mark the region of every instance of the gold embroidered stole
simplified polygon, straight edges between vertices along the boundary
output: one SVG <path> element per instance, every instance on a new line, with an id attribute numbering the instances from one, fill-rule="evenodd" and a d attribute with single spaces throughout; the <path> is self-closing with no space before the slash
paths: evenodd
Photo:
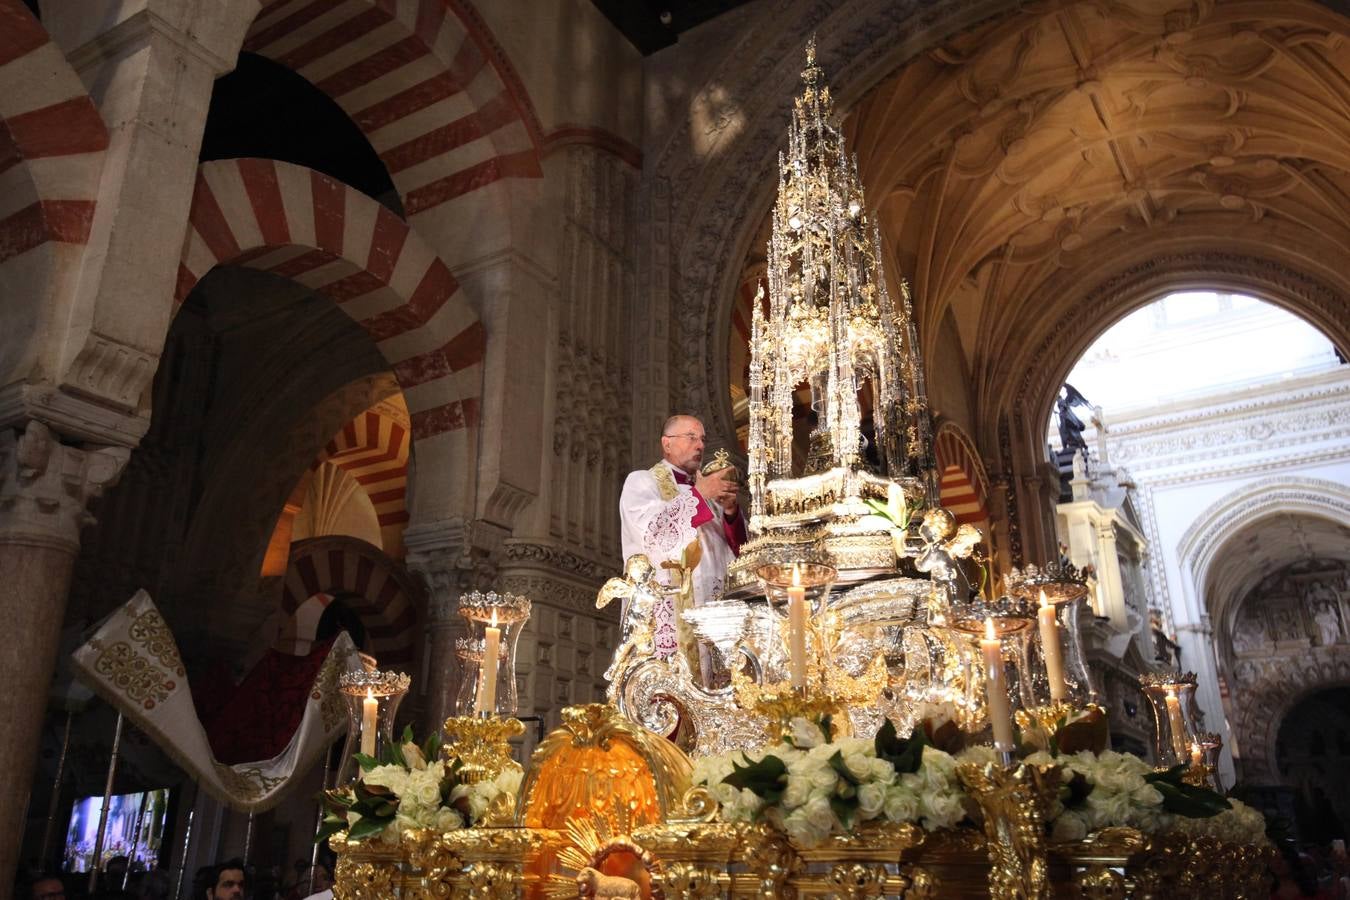
<path id="1" fill-rule="evenodd" d="M 662 501 L 668 503 L 678 495 L 678 488 L 671 470 L 663 461 L 654 465 L 649 471 L 656 480 Z"/>

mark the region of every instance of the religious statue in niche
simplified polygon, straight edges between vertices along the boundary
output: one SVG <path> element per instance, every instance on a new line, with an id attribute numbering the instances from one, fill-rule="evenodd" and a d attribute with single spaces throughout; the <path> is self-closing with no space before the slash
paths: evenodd
<path id="1" fill-rule="evenodd" d="M 1306 640 L 1307 634 L 1297 610 L 1289 602 L 1284 601 L 1270 610 L 1272 633 L 1277 642 L 1290 642 L 1302 640 Z"/>
<path id="2" fill-rule="evenodd" d="M 1321 599 L 1316 601 L 1312 607 L 1313 617 L 1321 646 L 1330 646 L 1339 642 L 1342 634 L 1342 625 L 1338 604 L 1333 595 L 1332 599 Z"/>
<path id="3" fill-rule="evenodd" d="M 1234 652 L 1240 655 L 1263 649 L 1268 643 L 1262 623 L 1254 616 L 1250 614 L 1250 610 L 1244 610 L 1235 627 L 1232 640 Z"/>

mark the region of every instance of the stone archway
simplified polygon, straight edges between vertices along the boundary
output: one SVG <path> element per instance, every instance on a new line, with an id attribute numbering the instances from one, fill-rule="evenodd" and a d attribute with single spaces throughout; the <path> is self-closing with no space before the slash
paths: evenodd
<path id="1" fill-rule="evenodd" d="M 60 49 L 20 0 L 0 0 L 0 64 L 13 86 L 0 99 L 0 296 L 6 297 L 5 334 L 0 354 L 7 369 L 0 371 L 0 387 L 9 387 L 16 395 L 9 405 L 22 406 L 36 379 L 49 380 L 60 364 L 59 351 L 46 336 L 62 328 L 75 294 L 77 279 L 68 273 L 77 272 L 91 233 L 109 133 L 85 86 Z M 70 417 L 69 398 L 49 392 L 41 402 L 47 420 L 108 441 L 119 430 L 87 412 Z M 102 382 L 106 373 L 89 365 L 77 376 Z M 133 408 L 138 397 L 124 389 L 116 399 Z M 135 443 L 124 433 L 114 443 Z"/>
<path id="2" fill-rule="evenodd" d="M 364 194 L 311 170 L 262 158 L 208 162 L 200 168 L 175 296 L 181 301 L 204 274 L 219 264 L 233 263 L 290 278 L 333 300 L 367 332 L 392 368 L 409 407 L 415 451 L 423 465 L 432 464 L 450 488 L 436 501 L 460 512 L 471 509 L 486 332 L 448 267 L 405 222 Z"/>
<path id="3" fill-rule="evenodd" d="M 242 47 L 292 69 L 330 96 L 364 133 L 390 173 L 408 216 L 437 238 L 443 254 L 472 250 L 474 256 L 511 240 L 512 182 L 538 182 L 541 178 L 542 129 L 522 81 L 472 4 L 458 0 L 422 0 L 394 4 L 369 0 L 332 7 L 303 0 L 267 2 L 250 27 Z M 446 108 L 430 127 L 425 111 L 434 104 Z"/>
<path id="4" fill-rule="evenodd" d="M 369 543 L 347 536 L 329 536 L 297 542 L 292 549 L 290 564 L 283 584 L 280 605 L 288 620 L 283 629 L 283 639 L 295 640 L 306 637 L 296 615 L 317 595 L 345 595 L 358 599 L 347 604 L 360 616 L 367 630 L 369 652 L 377 658 L 382 668 L 408 669 L 416 653 L 416 624 L 420 594 L 413 581 L 399 563 Z"/>
<path id="5" fill-rule="evenodd" d="M 1340 567 L 1350 573 L 1350 487 L 1329 480 L 1300 477 L 1274 477 L 1253 482 L 1230 493 L 1203 511 L 1178 542 L 1178 558 L 1194 587 L 1194 598 L 1209 621 L 1219 670 L 1227 686 L 1226 712 L 1241 780 L 1268 787 L 1281 784 L 1276 748 L 1279 726 L 1291 706 L 1317 690 L 1350 682 L 1350 631 L 1345 628 L 1344 594 L 1350 595 L 1350 585 L 1332 584 L 1323 571 Z M 1326 603 L 1325 592 L 1330 590 L 1334 622 L 1324 628 L 1317 611 Z M 1287 549 L 1278 545 L 1292 530 L 1303 532 Z"/>

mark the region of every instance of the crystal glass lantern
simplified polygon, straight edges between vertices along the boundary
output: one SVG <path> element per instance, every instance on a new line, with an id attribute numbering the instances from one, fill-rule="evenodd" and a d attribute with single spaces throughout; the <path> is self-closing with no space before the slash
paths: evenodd
<path id="1" fill-rule="evenodd" d="M 1155 763 L 1162 768 L 1181 764 L 1189 765 L 1191 761 L 1191 747 L 1198 732 L 1194 715 L 1193 697 L 1197 682 L 1195 674 L 1172 671 L 1140 675 L 1141 688 L 1150 701 L 1155 721 Z"/>
<path id="2" fill-rule="evenodd" d="M 1085 658 L 1080 628 L 1080 616 L 1086 601 L 1081 597 L 1051 604 L 1057 624 L 1062 676 L 1067 695 L 1060 701 L 1078 709 L 1082 709 L 1095 702 L 1097 696 Z M 1045 650 L 1041 638 L 1029 641 L 1027 678 L 1033 699 L 1031 705 L 1043 706 L 1052 703 Z"/>
<path id="3" fill-rule="evenodd" d="M 340 786 L 355 780 L 359 770 L 355 760 L 356 753 L 379 758 L 394 739 L 393 726 L 399 705 L 410 687 L 410 677 L 405 673 L 390 671 L 382 672 L 373 668 L 342 674 L 339 679 L 339 690 L 347 707 L 348 727 L 336 784 Z"/>
<path id="4" fill-rule="evenodd" d="M 475 704 L 480 691 L 484 642 L 483 638 L 460 637 L 455 640 L 456 655 L 460 661 L 461 676 L 455 698 L 454 707 L 455 715 L 465 717 L 474 716 Z M 499 642 L 498 657 L 499 668 L 508 657 L 508 645 Z M 509 702 L 509 698 L 498 698 L 505 702 Z"/>
<path id="5" fill-rule="evenodd" d="M 517 644 L 531 613 L 531 603 L 527 598 L 508 593 L 474 591 L 463 595 L 460 600 L 458 613 L 467 621 L 470 632 L 461 657 L 466 663 L 457 700 L 457 714 L 469 716 L 514 716 L 518 708 L 518 697 L 515 679 Z M 461 703 L 466 691 L 464 682 L 473 681 L 472 704 Z M 477 655 L 478 666 L 466 665 Z"/>

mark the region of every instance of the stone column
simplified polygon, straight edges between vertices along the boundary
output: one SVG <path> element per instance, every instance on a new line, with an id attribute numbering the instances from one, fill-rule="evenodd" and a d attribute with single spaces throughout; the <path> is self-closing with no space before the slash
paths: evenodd
<path id="1" fill-rule="evenodd" d="M 5 583 L 0 591 L 0 615 L 5 623 L 6 639 L 0 643 L 0 743 L 0 822 L 7 823 L 0 831 L 0 885 L 12 885 L 19 855 L 25 814 L 49 686 L 56 658 L 72 569 L 79 549 L 80 528 L 92 522 L 86 503 L 116 482 L 131 452 L 123 446 L 89 451 L 64 446 L 45 424 L 31 420 L 20 430 L 0 431 L 0 569 Z"/>
<path id="2" fill-rule="evenodd" d="M 461 676 L 459 660 L 455 650 L 455 640 L 467 633 L 464 621 L 457 611 L 459 597 L 467 591 L 489 589 L 495 574 L 494 568 L 484 554 L 474 552 L 469 541 L 470 527 L 462 519 L 411 525 L 404 532 L 407 567 L 421 579 L 426 592 L 425 632 L 426 636 L 418 695 L 420 699 L 419 736 L 441 727 L 446 718 L 454 714 L 454 702 Z"/>

